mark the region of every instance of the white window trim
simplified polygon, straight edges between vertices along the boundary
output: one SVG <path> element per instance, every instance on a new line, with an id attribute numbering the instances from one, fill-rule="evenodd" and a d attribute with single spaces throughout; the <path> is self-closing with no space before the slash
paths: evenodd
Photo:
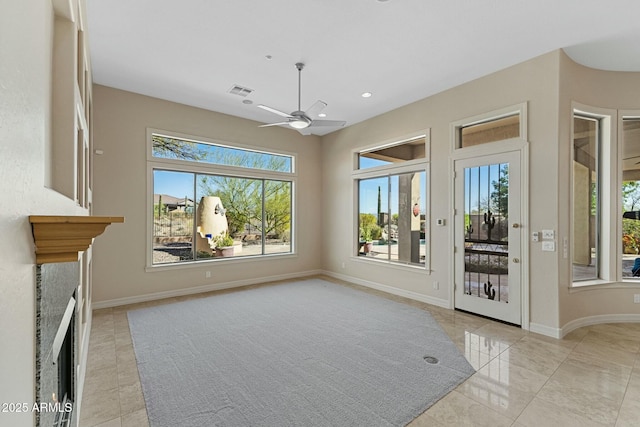
<path id="1" fill-rule="evenodd" d="M 600 197 L 598 209 L 600 210 L 600 221 L 598 233 L 600 234 L 599 262 L 600 268 L 600 277 L 593 280 L 573 281 L 573 256 L 570 252 L 569 260 L 571 280 L 570 287 L 576 288 L 608 284 L 617 282 L 622 273 L 618 260 L 620 256 L 618 252 L 620 237 L 617 230 L 621 230 L 621 220 L 617 219 L 622 217 L 620 188 L 621 182 L 621 177 L 618 165 L 617 111 L 610 109 L 585 105 L 572 101 L 571 110 L 571 147 L 573 147 L 574 131 L 573 119 L 576 114 L 582 116 L 599 120 L 600 124 L 600 165 L 599 178 Z M 574 207 L 573 184 L 573 172 L 571 172 L 570 192 L 570 201 L 569 212 L 573 212 Z M 573 242 L 573 219 L 569 228 L 569 242 Z M 573 166 L 574 159 L 573 148 L 571 148 L 570 157 L 570 162 Z M 616 177 L 612 174 L 618 170 Z"/>
<path id="2" fill-rule="evenodd" d="M 152 128 L 147 128 L 146 137 L 147 162 L 146 178 L 147 182 L 146 213 L 146 272 L 163 271 L 177 269 L 201 268 L 212 263 L 245 262 L 277 258 L 297 257 L 297 243 L 298 235 L 296 223 L 297 213 L 297 175 L 296 170 L 297 154 L 281 150 L 269 150 L 244 144 L 236 143 Z M 292 186 L 291 215 L 291 251 L 279 254 L 264 254 L 260 255 L 187 261 L 175 263 L 159 264 L 153 264 L 153 198 L 154 192 L 153 171 L 157 169 L 171 171 L 193 173 L 199 173 L 266 180 L 278 180 L 290 182 Z M 152 152 L 153 144 L 152 138 L 153 134 L 179 139 L 209 143 L 230 148 L 287 156 L 291 157 L 292 167 L 292 172 L 282 172 L 197 162 L 175 159 L 166 159 L 154 157 Z"/>
<path id="3" fill-rule="evenodd" d="M 465 152 L 464 156 L 468 156 L 476 153 L 482 153 L 486 151 L 488 145 L 492 151 L 505 151 L 513 148 L 513 141 L 528 141 L 528 128 L 527 124 L 528 110 L 528 102 L 513 105 L 498 109 L 485 113 L 465 118 L 450 123 L 450 136 L 451 134 L 450 149 L 451 154 Z M 504 118 L 515 114 L 519 114 L 519 137 L 515 138 L 467 147 L 460 147 L 460 128 Z"/>
<path id="4" fill-rule="evenodd" d="M 352 207 L 354 213 L 352 222 L 351 259 L 359 262 L 370 263 L 400 269 L 409 269 L 423 271 L 430 274 L 431 261 L 431 202 L 430 151 L 431 144 L 430 135 L 430 128 L 395 138 L 389 139 L 352 150 L 353 169 L 352 174 L 352 184 L 353 188 Z M 359 180 L 380 177 L 387 177 L 404 173 L 419 172 L 425 171 L 426 177 L 425 224 L 427 224 L 425 232 L 425 249 L 426 253 L 424 266 L 378 259 L 369 259 L 354 255 L 358 252 L 357 242 L 359 238 L 359 191 L 358 184 Z M 368 152 L 387 147 L 398 145 L 421 137 L 425 137 L 425 157 L 396 164 L 384 165 L 363 169 L 358 169 L 358 158 L 359 154 Z"/>

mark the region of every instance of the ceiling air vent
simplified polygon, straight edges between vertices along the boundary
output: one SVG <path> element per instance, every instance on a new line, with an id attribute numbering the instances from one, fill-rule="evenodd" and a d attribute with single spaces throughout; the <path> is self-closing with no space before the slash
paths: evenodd
<path id="1" fill-rule="evenodd" d="M 245 97 L 252 93 L 253 91 L 254 90 L 248 88 L 237 85 L 234 85 L 229 91 L 229 93 L 240 96 Z"/>

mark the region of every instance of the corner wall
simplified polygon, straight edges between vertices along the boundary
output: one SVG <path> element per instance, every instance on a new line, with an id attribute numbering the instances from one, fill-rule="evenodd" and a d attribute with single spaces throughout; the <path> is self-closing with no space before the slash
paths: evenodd
<path id="1" fill-rule="evenodd" d="M 236 286 L 316 272 L 321 268 L 321 201 L 322 187 L 320 181 L 320 139 L 315 136 L 303 136 L 294 131 L 280 128 L 258 128 L 256 122 L 107 87 L 94 85 L 94 146 L 105 153 L 94 157 L 94 214 L 99 215 L 125 215 L 125 223 L 111 228 L 108 233 L 96 240 L 94 247 L 94 307 L 122 304 L 165 296 L 178 295 L 222 287 Z M 297 255 L 246 260 L 238 259 L 220 262 L 204 263 L 188 267 L 177 266 L 151 272 L 145 271 L 146 253 L 146 228 L 149 222 L 147 200 L 146 131 L 147 127 L 246 145 L 297 153 L 297 210 L 295 220 Z M 205 278 L 205 271 L 212 271 L 212 278 Z"/>
<path id="2" fill-rule="evenodd" d="M 571 168 L 569 167 L 571 159 L 571 139 L 572 101 L 589 106 L 618 110 L 640 109 L 640 73 L 603 71 L 587 68 L 576 63 L 561 51 L 560 62 L 560 78 L 561 84 L 559 116 L 560 120 L 558 152 L 561 167 L 558 179 L 560 222 L 560 236 L 570 236 L 571 203 L 570 198 Z M 560 326 L 564 328 L 565 333 L 578 327 L 593 323 L 624 321 L 638 321 L 640 317 L 640 306 L 633 303 L 633 295 L 640 292 L 640 285 L 627 283 L 612 283 L 608 285 L 588 286 L 578 289 L 571 289 L 571 260 L 559 257 L 558 289 L 560 305 Z"/>

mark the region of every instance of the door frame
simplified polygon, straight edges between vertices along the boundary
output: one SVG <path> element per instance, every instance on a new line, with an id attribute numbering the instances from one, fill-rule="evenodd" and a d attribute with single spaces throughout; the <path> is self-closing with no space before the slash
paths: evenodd
<path id="1" fill-rule="evenodd" d="M 529 242 L 531 230 L 529 223 L 529 144 L 526 140 L 518 138 L 489 143 L 465 148 L 455 149 L 451 151 L 449 166 L 449 213 L 449 222 L 451 226 L 449 232 L 450 254 L 449 283 L 453 284 L 449 288 L 449 308 L 455 309 L 455 282 L 456 278 L 455 271 L 456 266 L 455 253 L 455 161 L 484 156 L 489 156 L 509 152 L 518 152 L 520 159 L 520 204 L 521 216 L 520 221 L 521 239 L 520 258 L 521 266 L 520 270 L 521 296 L 520 300 L 521 322 L 521 329 L 530 330 L 530 292 L 529 273 L 530 259 Z"/>

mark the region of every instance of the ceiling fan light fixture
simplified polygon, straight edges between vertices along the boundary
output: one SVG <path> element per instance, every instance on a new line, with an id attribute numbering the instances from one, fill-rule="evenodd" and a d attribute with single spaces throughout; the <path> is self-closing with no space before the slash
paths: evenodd
<path id="1" fill-rule="evenodd" d="M 298 109 L 289 114 L 277 109 L 263 105 L 258 105 L 258 107 L 275 114 L 286 118 L 286 121 L 264 124 L 258 127 L 266 127 L 287 125 L 291 128 L 298 130 L 303 135 L 308 135 L 312 134 L 308 128 L 325 127 L 341 127 L 345 125 L 346 121 L 326 120 L 317 120 L 310 118 L 318 115 L 323 118 L 325 114 L 320 114 L 321 110 L 327 106 L 325 102 L 320 100 L 316 101 L 306 112 L 301 109 L 301 74 L 304 64 L 299 62 L 295 64 L 298 71 Z"/>
<path id="2" fill-rule="evenodd" d="M 310 124 L 310 122 L 305 120 L 301 118 L 296 118 L 295 120 L 291 120 L 289 123 L 290 126 L 296 129 L 302 129 L 307 128 Z"/>

